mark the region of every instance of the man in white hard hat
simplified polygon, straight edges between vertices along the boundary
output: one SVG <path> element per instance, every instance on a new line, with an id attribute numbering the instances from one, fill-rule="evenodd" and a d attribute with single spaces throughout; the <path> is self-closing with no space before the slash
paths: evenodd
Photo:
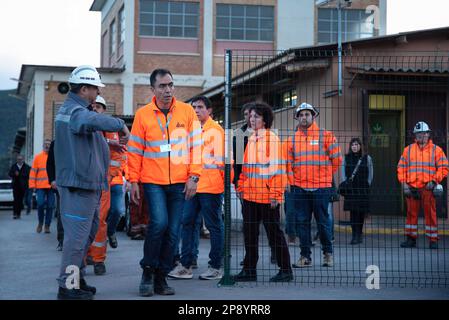
<path id="1" fill-rule="evenodd" d="M 405 227 L 406 241 L 401 243 L 401 247 L 406 248 L 416 247 L 416 241 L 418 234 L 418 216 L 421 206 L 423 207 L 425 216 L 425 233 L 429 241 L 429 248 L 433 249 L 437 249 L 438 233 L 437 226 L 436 203 L 434 193 L 440 192 L 442 187 L 438 184 L 445 178 L 448 173 L 449 167 L 448 161 L 442 149 L 434 144 L 430 138 L 430 128 L 428 124 L 420 120 L 415 126 L 413 132 L 415 136 L 415 142 L 405 148 L 397 167 L 398 180 L 402 183 L 407 205 L 407 218 Z"/>
<path id="2" fill-rule="evenodd" d="M 318 126 L 315 120 L 320 113 L 315 107 L 307 103 L 301 103 L 296 110 L 295 118 L 298 122 L 298 126 L 294 135 L 285 142 L 287 158 L 287 172 L 289 180 L 290 197 L 291 201 L 288 205 L 293 206 L 288 210 L 293 210 L 300 240 L 301 257 L 293 266 L 294 268 L 312 267 L 311 252 L 312 241 L 311 236 L 311 220 L 313 212 L 318 225 L 319 234 L 323 252 L 323 267 L 333 267 L 332 224 L 331 226 L 332 216 L 328 212 L 330 198 L 332 191 L 332 184 L 333 176 L 341 165 L 342 159 L 340 148 L 333 133 Z"/>
<path id="3" fill-rule="evenodd" d="M 98 226 L 98 214 L 101 192 L 108 188 L 107 170 L 109 165 L 109 149 L 101 131 L 114 132 L 120 131 L 121 136 L 120 143 L 126 144 L 129 137 L 129 132 L 123 120 L 104 115 L 92 111 L 88 108 L 96 99 L 99 94 L 99 87 L 104 87 L 99 74 L 94 67 L 85 65 L 76 68 L 72 73 L 69 79 L 71 89 L 55 120 L 55 145 L 56 181 L 61 202 L 60 214 L 64 230 L 64 240 L 60 273 L 58 280 L 59 287 L 58 299 L 90 300 L 96 292 L 95 288 L 87 285 L 84 279 L 85 259 L 86 253 L 95 236 Z"/>

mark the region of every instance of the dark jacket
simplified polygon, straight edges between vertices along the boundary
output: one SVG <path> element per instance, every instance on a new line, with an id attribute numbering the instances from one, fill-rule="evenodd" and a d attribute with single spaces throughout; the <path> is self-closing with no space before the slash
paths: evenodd
<path id="1" fill-rule="evenodd" d="M 122 131 L 124 125 L 124 121 L 110 116 L 97 113 L 88 109 L 89 103 L 70 91 L 65 101 L 59 110 L 55 120 L 55 142 L 54 151 L 56 167 L 56 182 L 59 187 L 71 187 L 92 190 L 106 190 L 108 187 L 108 179 L 107 172 L 110 161 L 109 147 L 103 135 L 103 131 L 114 132 Z"/>
<path id="2" fill-rule="evenodd" d="M 47 163 L 46 164 L 46 168 L 49 184 L 56 180 L 55 164 L 54 151 L 54 139 L 51 143 L 48 153 Z"/>
<path id="3" fill-rule="evenodd" d="M 11 177 L 12 181 L 12 185 L 13 189 L 17 190 L 19 189 L 23 190 L 27 190 L 28 188 L 28 183 L 31 167 L 25 163 L 23 165 L 21 169 L 18 168 L 17 163 L 13 165 L 12 165 L 8 174 Z M 18 176 L 15 175 L 16 172 L 20 172 Z"/>
<path id="4" fill-rule="evenodd" d="M 344 175 L 347 180 L 351 176 L 360 158 L 362 157 L 362 161 L 352 183 L 352 188 L 348 195 L 344 196 L 344 210 L 351 211 L 369 212 L 369 208 L 370 178 L 370 170 L 372 170 L 372 163 L 371 158 L 367 155 L 361 155 L 361 153 L 353 153 L 351 152 L 344 157 Z"/>
<path id="5" fill-rule="evenodd" d="M 243 157 L 246 147 L 248 143 L 248 138 L 251 134 L 248 130 L 248 125 L 246 124 L 235 131 L 233 138 L 233 160 L 234 178 L 233 183 L 237 189 L 237 187 L 239 178 L 242 171 Z M 243 151 L 241 144 L 243 136 Z M 239 139 L 237 142 L 237 138 Z"/>

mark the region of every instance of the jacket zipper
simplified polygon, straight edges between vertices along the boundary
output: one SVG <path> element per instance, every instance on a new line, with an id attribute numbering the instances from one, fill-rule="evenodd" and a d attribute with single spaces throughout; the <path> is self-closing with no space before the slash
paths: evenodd
<path id="1" fill-rule="evenodd" d="M 169 178 L 169 183 L 171 186 L 171 171 L 170 169 L 171 151 L 167 152 L 169 153 L 168 162 Z M 170 144 L 170 139 L 169 128 L 170 127 L 166 126 L 167 130 L 167 134 L 168 144 Z M 166 125 L 167 123 L 167 115 L 164 114 L 166 121 Z"/>

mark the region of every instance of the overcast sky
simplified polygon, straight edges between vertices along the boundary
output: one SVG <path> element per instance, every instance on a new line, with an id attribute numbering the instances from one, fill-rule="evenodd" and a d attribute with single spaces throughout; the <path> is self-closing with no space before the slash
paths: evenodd
<path id="1" fill-rule="evenodd" d="M 0 26 L 2 43 L 0 47 L 0 90 L 17 88 L 17 83 L 9 78 L 18 78 L 22 64 L 39 64 L 75 66 L 79 64 L 91 64 L 96 66 L 100 65 L 100 26 L 101 20 L 100 13 L 88 11 L 93 0 L 0 0 Z M 389 34 L 407 31 L 449 26 L 449 20 L 447 16 L 449 11 L 449 0 L 387 0 L 387 33 Z"/>

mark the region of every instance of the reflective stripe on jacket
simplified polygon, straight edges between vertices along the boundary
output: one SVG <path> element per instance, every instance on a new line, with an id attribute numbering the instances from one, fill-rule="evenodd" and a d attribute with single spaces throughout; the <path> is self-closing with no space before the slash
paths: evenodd
<path id="1" fill-rule="evenodd" d="M 202 131 L 202 173 L 198 184 L 197 191 L 199 193 L 206 193 L 219 194 L 224 192 L 224 171 L 225 165 L 224 152 L 225 148 L 224 141 L 225 137 L 223 128 L 211 118 L 209 118 L 204 125 Z M 233 169 L 231 172 L 231 182 L 233 178 Z"/>
<path id="2" fill-rule="evenodd" d="M 406 147 L 398 163 L 397 170 L 398 180 L 402 183 L 406 183 L 415 188 L 424 188 L 428 182 L 433 181 L 440 183 L 446 176 L 449 169 L 448 160 L 442 149 L 434 144 L 431 139 L 429 142 L 421 149 L 417 143 L 414 143 Z"/>
<path id="3" fill-rule="evenodd" d="M 342 163 L 342 155 L 339 146 L 335 137 L 331 132 L 324 129 L 320 129 L 314 121 L 313 124 L 306 130 L 298 129 L 292 137 L 285 142 L 285 150 L 288 159 L 287 166 L 288 177 L 290 185 L 294 185 L 306 189 L 327 188 L 332 186 L 332 180 L 333 174 L 337 172 Z"/>
<path id="4" fill-rule="evenodd" d="M 274 200 L 282 202 L 285 189 L 287 183 L 286 168 L 286 160 L 282 146 L 279 137 L 270 130 L 260 130 L 250 137 L 245 151 L 241 174 L 238 183 L 237 191 L 242 193 L 243 199 L 254 202 L 267 204 Z"/>
<path id="5" fill-rule="evenodd" d="M 201 176 L 201 125 L 191 105 L 178 101 L 174 97 L 167 118 L 157 105 L 154 96 L 152 102 L 141 108 L 136 112 L 128 145 L 128 162 L 130 182 L 152 183 L 162 185 L 166 185 L 178 183 L 185 183 L 190 175 Z"/>
<path id="6" fill-rule="evenodd" d="M 29 188 L 42 189 L 46 189 L 51 188 L 49 183 L 46 169 L 46 165 L 48 157 L 48 153 L 43 151 L 36 156 L 33 161 L 32 166 L 30 173 L 29 180 Z"/>

